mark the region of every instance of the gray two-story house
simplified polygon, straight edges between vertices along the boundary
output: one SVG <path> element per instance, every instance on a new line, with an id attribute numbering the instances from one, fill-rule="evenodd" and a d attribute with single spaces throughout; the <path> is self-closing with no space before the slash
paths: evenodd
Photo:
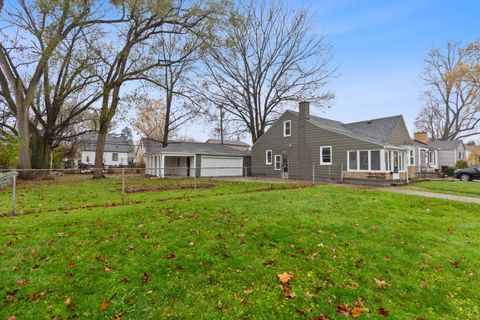
<path id="1" fill-rule="evenodd" d="M 336 181 L 387 184 L 395 180 L 408 180 L 409 154 L 414 146 L 402 116 L 396 116 L 350 123 L 344 123 L 310 115 L 308 102 L 300 102 L 298 112 L 287 110 L 252 147 L 252 172 L 253 176 L 285 177 L 306 180 L 323 180 L 327 179 Z"/>

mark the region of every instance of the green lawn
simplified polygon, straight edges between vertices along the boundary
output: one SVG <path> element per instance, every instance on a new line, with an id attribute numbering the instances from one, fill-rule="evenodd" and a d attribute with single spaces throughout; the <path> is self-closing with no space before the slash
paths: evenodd
<path id="1" fill-rule="evenodd" d="M 412 185 L 413 187 L 421 189 L 424 191 L 457 195 L 471 197 L 480 197 L 480 183 L 476 182 L 466 182 L 458 180 L 447 180 L 443 181 L 427 181 L 417 182 Z"/>
<path id="2" fill-rule="evenodd" d="M 285 185 L 250 184 L 249 189 L 258 192 L 245 192 L 244 184 L 223 182 L 210 189 L 151 192 L 128 194 L 128 201 L 144 202 L 130 205 L 80 208 L 83 204 L 119 202 L 116 179 L 100 181 L 87 180 L 74 185 L 64 178 L 61 182 L 19 186 L 23 206 L 35 205 L 38 212 L 0 219 L 0 320 L 16 314 L 17 319 L 85 318 L 134 319 L 184 318 L 267 319 L 319 318 L 323 314 L 332 319 L 346 318 L 341 312 L 359 314 L 361 319 L 389 318 L 394 319 L 479 319 L 480 313 L 479 267 L 478 246 L 480 240 L 480 206 L 476 205 L 365 190 L 357 190 L 331 186 L 281 190 Z M 147 180 L 148 184 L 191 183 L 184 180 Z M 294 277 L 282 286 L 277 275 L 284 273 Z M 69 202 L 74 210 L 65 208 L 66 197 Z M 92 195 L 101 194 L 91 200 L 85 193 Z"/>

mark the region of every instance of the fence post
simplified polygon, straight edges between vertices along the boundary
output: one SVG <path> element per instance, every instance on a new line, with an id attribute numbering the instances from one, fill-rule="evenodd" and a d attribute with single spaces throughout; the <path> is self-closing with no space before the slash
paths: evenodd
<path id="1" fill-rule="evenodd" d="M 12 182 L 12 214 L 15 215 L 16 213 L 16 181 L 17 173 L 14 169 L 13 171 Z"/>
<path id="2" fill-rule="evenodd" d="M 343 162 L 341 165 L 341 183 L 343 183 L 344 172 L 343 167 Z"/>
<path id="3" fill-rule="evenodd" d="M 312 166 L 312 184 L 315 184 L 315 163 L 313 163 Z"/>
<path id="4" fill-rule="evenodd" d="M 328 166 L 328 182 L 330 185 L 331 181 L 331 166 Z"/>
<path id="5" fill-rule="evenodd" d="M 124 201 L 125 185 L 125 170 L 122 166 L 122 205 L 124 205 Z"/>
<path id="6" fill-rule="evenodd" d="M 196 191 L 197 188 L 197 169 L 195 165 L 194 172 L 195 170 L 194 177 L 194 187 Z"/>
<path id="7" fill-rule="evenodd" d="M 245 183 L 245 187 L 247 191 L 248 189 L 248 182 L 247 171 L 247 167 L 244 167 Z"/>

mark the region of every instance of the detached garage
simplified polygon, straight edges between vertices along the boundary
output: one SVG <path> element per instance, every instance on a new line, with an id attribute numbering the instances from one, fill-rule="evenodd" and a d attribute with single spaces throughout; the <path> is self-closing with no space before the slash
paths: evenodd
<path id="1" fill-rule="evenodd" d="M 248 153 L 219 144 L 184 142 L 171 143 L 167 146 L 146 155 L 146 173 L 153 176 L 165 177 L 165 176 L 206 177 L 241 176 L 244 174 L 244 168 L 250 166 L 250 157 Z"/>

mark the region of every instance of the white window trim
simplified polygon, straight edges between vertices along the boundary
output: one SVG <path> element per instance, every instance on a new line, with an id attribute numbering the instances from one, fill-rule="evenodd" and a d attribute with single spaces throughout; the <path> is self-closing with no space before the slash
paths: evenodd
<path id="1" fill-rule="evenodd" d="M 287 120 L 283 122 L 283 137 L 290 137 L 292 133 L 292 127 L 291 120 Z M 286 124 L 289 123 L 289 127 L 290 131 L 288 135 L 286 133 Z"/>
<path id="2" fill-rule="evenodd" d="M 320 146 L 320 165 L 332 165 L 333 159 L 333 150 L 332 146 Z M 323 149 L 327 149 L 328 147 L 330 150 L 330 162 L 324 162 L 323 159 Z"/>
<path id="3" fill-rule="evenodd" d="M 274 158 L 274 170 L 278 171 L 281 170 L 282 162 L 282 160 L 281 155 L 275 155 Z M 279 165 L 278 169 L 276 166 L 277 162 L 277 156 L 279 160 L 279 162 L 278 160 Z"/>
<path id="4" fill-rule="evenodd" d="M 407 157 L 408 155 L 408 164 L 406 165 L 411 166 L 415 166 L 416 164 L 415 149 L 409 149 L 408 152 Z M 413 162 L 412 164 L 410 160 L 412 159 L 412 158 L 410 153 L 413 153 Z"/>
<path id="5" fill-rule="evenodd" d="M 347 153 L 347 171 L 358 172 L 387 172 L 384 170 L 382 170 L 382 160 L 385 161 L 384 157 L 382 157 L 382 153 L 383 149 L 374 149 L 370 150 L 348 150 Z M 378 170 L 372 170 L 371 167 L 371 152 L 374 151 L 378 151 L 379 153 L 380 159 L 380 169 Z M 360 152 L 368 152 L 368 169 L 366 170 L 361 170 L 360 167 Z M 351 152 L 356 152 L 357 156 L 357 169 L 351 169 L 350 166 L 350 162 L 349 153 Z"/>
<path id="6" fill-rule="evenodd" d="M 272 165 L 273 161 L 273 154 L 272 150 L 266 150 L 265 157 L 265 161 L 266 165 Z M 269 160 L 268 155 L 270 152 L 270 163 Z"/>

